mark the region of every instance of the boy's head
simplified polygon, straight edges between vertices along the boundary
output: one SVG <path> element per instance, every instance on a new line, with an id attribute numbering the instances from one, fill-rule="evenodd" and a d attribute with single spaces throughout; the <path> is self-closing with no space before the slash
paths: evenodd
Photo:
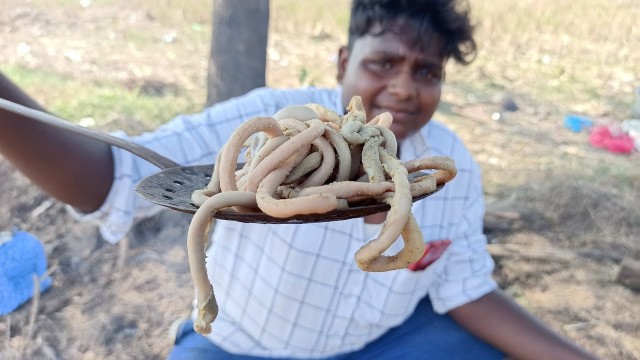
<path id="1" fill-rule="evenodd" d="M 449 57 L 464 65 L 472 61 L 476 51 L 473 30 L 467 10 L 460 6 L 467 4 L 454 0 L 353 0 L 351 13 L 348 46 L 340 48 L 338 66 L 338 80 L 343 86 L 343 103 L 347 104 L 351 96 L 360 95 L 370 118 L 384 111 L 390 111 L 395 119 L 391 129 L 399 139 L 403 139 L 419 130 L 428 122 L 435 111 L 440 98 L 445 65 Z"/>

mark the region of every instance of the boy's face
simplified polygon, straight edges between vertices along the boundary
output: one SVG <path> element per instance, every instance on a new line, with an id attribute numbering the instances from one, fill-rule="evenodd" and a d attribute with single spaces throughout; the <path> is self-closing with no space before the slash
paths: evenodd
<path id="1" fill-rule="evenodd" d="M 405 139 L 428 123 L 436 109 L 441 95 L 441 87 L 444 76 L 445 59 L 440 53 L 440 41 L 431 41 L 423 51 L 411 45 L 410 37 L 397 35 L 395 31 L 388 31 L 379 36 L 365 35 L 354 41 L 351 51 L 345 47 L 341 48 L 339 53 L 337 77 L 343 88 L 342 102 L 346 105 L 354 95 L 360 95 L 369 119 L 388 110 L 393 116 L 393 123 L 391 129 L 399 140 Z"/>

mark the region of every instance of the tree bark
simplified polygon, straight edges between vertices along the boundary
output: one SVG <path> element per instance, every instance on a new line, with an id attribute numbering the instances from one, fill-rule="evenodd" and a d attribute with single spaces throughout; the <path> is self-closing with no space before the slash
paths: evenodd
<path id="1" fill-rule="evenodd" d="M 212 36 L 208 69 L 207 95 L 206 106 L 246 93 L 251 90 L 265 85 L 266 53 L 269 19 L 269 0 L 213 0 Z"/>

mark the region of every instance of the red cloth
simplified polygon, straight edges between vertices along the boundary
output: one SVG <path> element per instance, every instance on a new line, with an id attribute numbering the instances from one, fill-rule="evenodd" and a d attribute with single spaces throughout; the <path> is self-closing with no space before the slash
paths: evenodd
<path id="1" fill-rule="evenodd" d="M 613 134 L 607 126 L 597 126 L 592 129 L 589 138 L 590 144 L 595 147 L 607 150 L 614 153 L 630 154 L 634 149 L 634 139 L 630 136 L 626 134 Z"/>
<path id="2" fill-rule="evenodd" d="M 450 240 L 435 240 L 427 243 L 423 255 L 420 260 L 413 263 L 409 264 L 408 269 L 414 271 L 418 271 L 423 270 L 438 259 L 444 252 L 449 246 L 451 242 Z"/>

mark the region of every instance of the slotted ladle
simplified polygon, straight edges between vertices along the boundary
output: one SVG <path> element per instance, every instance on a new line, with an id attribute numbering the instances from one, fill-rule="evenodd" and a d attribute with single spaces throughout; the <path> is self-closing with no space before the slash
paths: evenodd
<path id="1" fill-rule="evenodd" d="M 74 133 L 126 150 L 158 167 L 161 171 L 145 178 L 137 185 L 136 192 L 145 199 L 153 203 L 175 210 L 193 214 L 198 210 L 191 202 L 191 195 L 193 191 L 205 188 L 210 180 L 214 164 L 204 165 L 183 166 L 149 149 L 132 142 L 101 132 L 79 126 L 50 114 L 23 106 L 0 98 L 0 108 L 70 132 Z M 222 209 L 215 214 L 215 219 L 228 220 L 249 223 L 305 223 L 337 221 L 366 216 L 390 210 L 389 205 L 373 201 L 369 203 L 364 203 L 344 209 L 337 209 L 324 214 L 297 215 L 286 219 L 272 217 L 259 211 L 253 212 L 237 212 L 231 209 Z M 435 192 L 413 198 L 414 202 L 431 195 L 440 190 L 445 185 L 439 185 Z"/>

